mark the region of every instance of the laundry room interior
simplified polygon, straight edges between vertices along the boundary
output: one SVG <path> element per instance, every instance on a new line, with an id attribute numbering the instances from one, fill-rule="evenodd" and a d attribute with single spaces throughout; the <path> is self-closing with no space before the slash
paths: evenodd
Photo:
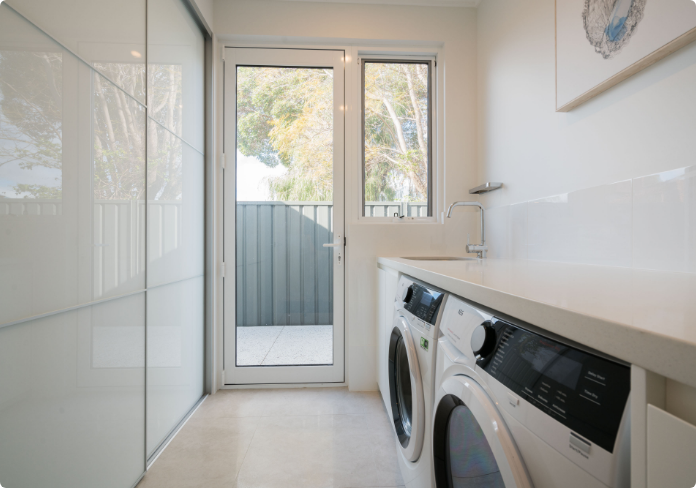
<path id="1" fill-rule="evenodd" d="M 0 488 L 691 488 L 696 486 L 696 86 L 696 0 L 34 0 L 0 0 Z"/>

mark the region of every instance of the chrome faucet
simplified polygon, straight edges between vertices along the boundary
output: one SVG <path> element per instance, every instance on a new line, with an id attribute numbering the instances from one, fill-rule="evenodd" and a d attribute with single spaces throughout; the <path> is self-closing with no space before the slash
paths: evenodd
<path id="1" fill-rule="evenodd" d="M 447 218 L 451 218 L 451 214 L 454 207 L 461 206 L 472 206 L 480 208 L 480 222 L 481 240 L 481 244 L 470 244 L 468 235 L 467 238 L 466 253 L 476 253 L 479 259 L 486 258 L 487 248 L 485 241 L 484 216 L 484 208 L 479 202 L 455 202 L 450 205 L 447 214 Z"/>

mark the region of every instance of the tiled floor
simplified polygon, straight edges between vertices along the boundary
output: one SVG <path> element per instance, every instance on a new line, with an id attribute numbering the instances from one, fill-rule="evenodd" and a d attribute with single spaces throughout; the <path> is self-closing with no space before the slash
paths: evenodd
<path id="1" fill-rule="evenodd" d="M 402 485 L 396 457 L 395 438 L 379 394 L 375 392 L 353 393 L 344 388 L 223 390 L 207 399 L 156 461 L 137 488 L 320 488 L 397 487 Z"/>
<path id="2" fill-rule="evenodd" d="M 238 365 L 292 365 L 333 364 L 333 326 L 328 325 L 302 326 L 297 325 L 293 326 L 275 326 L 237 327 L 237 355 Z"/>

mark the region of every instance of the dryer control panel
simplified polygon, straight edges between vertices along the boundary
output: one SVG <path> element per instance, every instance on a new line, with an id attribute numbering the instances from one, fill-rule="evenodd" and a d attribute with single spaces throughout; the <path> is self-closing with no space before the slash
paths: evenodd
<path id="1" fill-rule="evenodd" d="M 404 308 L 416 317 L 432 325 L 436 323 L 438 312 L 444 298 L 444 293 L 425 286 L 416 282 L 412 282 L 405 290 L 402 297 L 404 304 Z"/>
<path id="2" fill-rule="evenodd" d="M 477 357 L 477 365 L 513 392 L 576 433 L 609 452 L 613 452 L 615 443 L 630 391 L 630 368 L 623 365 L 564 344 L 524 329 L 494 317 L 490 326 L 495 331 L 493 348 L 485 355 Z M 589 443 L 578 436 L 575 443 L 580 450 Z"/>
<path id="3" fill-rule="evenodd" d="M 428 328 L 437 323 L 438 316 L 444 300 L 446 293 L 431 286 L 404 275 L 399 280 L 399 285 L 396 291 L 396 302 L 403 302 L 403 307 L 415 317 L 426 323 Z"/>

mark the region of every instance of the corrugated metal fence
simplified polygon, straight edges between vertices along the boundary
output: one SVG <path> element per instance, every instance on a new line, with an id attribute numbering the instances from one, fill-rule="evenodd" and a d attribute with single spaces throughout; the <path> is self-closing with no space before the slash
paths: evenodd
<path id="1" fill-rule="evenodd" d="M 321 246 L 333 241 L 333 205 L 329 202 L 237 202 L 237 251 L 236 268 L 237 302 L 236 313 L 238 326 L 292 325 L 327 325 L 333 323 L 333 250 Z M 366 202 L 366 216 L 390 216 L 397 211 L 409 216 L 427 216 L 427 204 L 403 202 Z"/>
<path id="2" fill-rule="evenodd" d="M 292 325 L 328 325 L 333 323 L 333 249 L 321 246 L 333 241 L 333 204 L 329 202 L 237 202 L 237 251 L 236 268 L 237 298 L 237 326 Z"/>

